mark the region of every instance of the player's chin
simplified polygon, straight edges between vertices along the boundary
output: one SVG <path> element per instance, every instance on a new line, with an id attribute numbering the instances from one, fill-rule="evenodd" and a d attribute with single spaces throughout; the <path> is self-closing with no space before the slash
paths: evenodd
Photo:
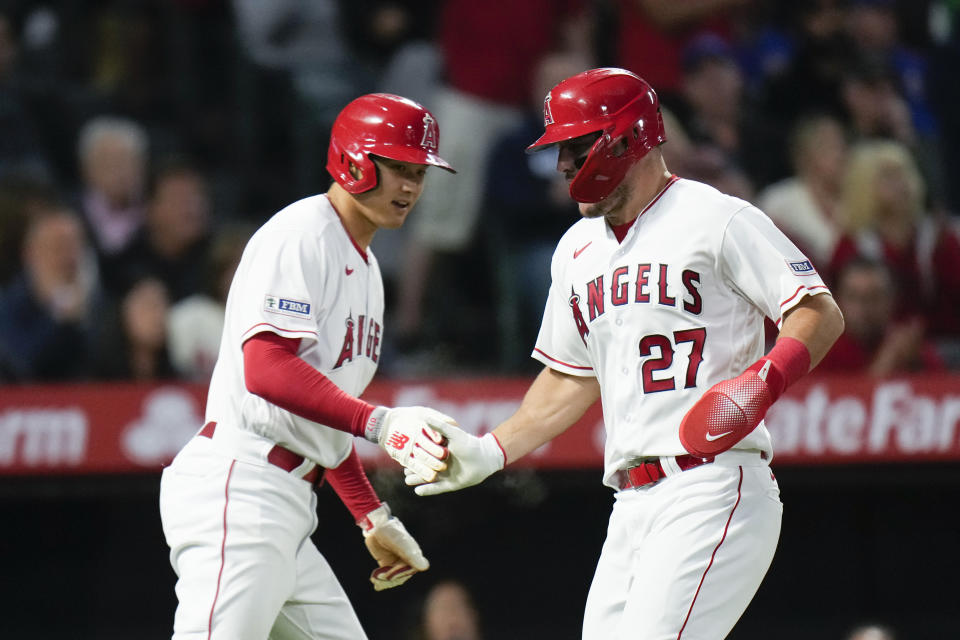
<path id="1" fill-rule="evenodd" d="M 386 228 L 400 228 L 413 207 L 414 202 L 408 202 L 400 203 L 396 201 L 392 201 L 389 206 L 389 212 L 387 216 L 384 216 L 384 223 L 380 226 Z"/>
<path id="2" fill-rule="evenodd" d="M 605 214 L 605 210 L 601 205 L 601 203 L 578 203 L 579 212 L 583 218 L 594 218 L 601 217 Z"/>

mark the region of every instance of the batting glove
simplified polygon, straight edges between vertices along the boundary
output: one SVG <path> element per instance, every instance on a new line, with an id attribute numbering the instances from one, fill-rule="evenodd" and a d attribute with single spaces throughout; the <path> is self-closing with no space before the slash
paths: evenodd
<path id="1" fill-rule="evenodd" d="M 448 452 L 443 435 L 436 430 L 440 426 L 454 422 L 452 418 L 434 410 L 424 407 L 411 407 L 389 408 L 381 406 L 374 409 L 365 427 L 365 438 L 380 445 L 390 456 L 406 468 L 415 472 L 429 481 L 436 479 L 438 472 L 446 469 Z"/>
<path id="2" fill-rule="evenodd" d="M 401 585 L 416 573 L 427 570 L 429 565 L 418 544 L 405 528 L 399 519 L 392 516 L 387 503 L 382 503 L 378 508 L 370 512 L 357 523 L 363 531 L 367 548 L 379 566 L 371 573 L 370 580 L 377 592 Z"/>
<path id="3" fill-rule="evenodd" d="M 427 480 L 408 468 L 405 472 L 405 481 L 407 485 L 416 487 L 415 492 L 421 496 L 433 495 L 458 490 L 478 484 L 491 475 L 505 466 L 506 456 L 499 442 L 493 434 L 489 433 L 479 438 L 469 434 L 456 427 L 444 425 L 444 433 L 448 440 L 450 455 L 447 472 L 443 473 L 434 481 Z"/>

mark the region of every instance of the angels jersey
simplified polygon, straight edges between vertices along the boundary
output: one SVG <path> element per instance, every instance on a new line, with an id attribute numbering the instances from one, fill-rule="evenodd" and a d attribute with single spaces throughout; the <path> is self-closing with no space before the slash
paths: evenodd
<path id="1" fill-rule="evenodd" d="M 208 395 L 206 420 L 249 430 L 328 468 L 337 467 L 351 452 L 353 435 L 311 421 L 284 410 L 247 391 L 244 380 L 242 343 L 264 330 L 301 341 L 297 355 L 349 394 L 359 396 L 368 385 L 377 368 L 383 336 L 384 294 L 380 271 L 374 255 L 354 243 L 326 195 L 318 195 L 295 202 L 276 214 L 254 234 L 244 251 L 228 295 L 223 336 Z"/>
<path id="2" fill-rule="evenodd" d="M 805 296 L 828 291 L 810 261 L 755 207 L 703 184 L 673 177 L 661 193 L 644 209 L 620 244 L 604 218 L 581 219 L 560 239 L 551 264 L 552 283 L 533 357 L 559 372 L 581 376 L 595 376 L 599 380 L 606 433 L 604 483 L 616 489 L 615 472 L 637 458 L 686 454 L 678 437 L 679 424 L 690 407 L 715 383 L 737 376 L 764 354 L 764 315 L 780 325 L 783 315 Z M 763 423 L 733 448 L 772 452 L 769 433 Z"/>

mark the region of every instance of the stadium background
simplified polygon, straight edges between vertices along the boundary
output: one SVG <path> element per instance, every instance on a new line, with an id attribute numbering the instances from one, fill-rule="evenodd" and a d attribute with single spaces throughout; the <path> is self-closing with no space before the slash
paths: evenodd
<path id="1" fill-rule="evenodd" d="M 486 19 L 464 28 L 465 2 L 316 2 L 73 0 L 58 2 L 0 2 L 0 148 L 2 284 L 7 287 L 20 267 L 16 225 L 9 225 L 7 196 L 26 185 L 82 209 L 83 178 L 77 162 L 77 138 L 85 122 L 106 114 L 132 119 L 147 131 L 154 169 L 172 158 L 204 178 L 210 199 L 209 233 L 257 224 L 286 202 L 327 188 L 323 166 L 327 125 L 348 96 L 383 89 L 416 96 L 430 107 L 429 65 L 412 75 L 401 62 L 448 60 L 449 72 L 433 76 L 435 84 L 451 78 L 456 65 L 489 65 L 506 85 L 513 76 L 534 77 L 533 63 L 518 44 L 478 63 L 448 48 L 458 31 L 524 32 L 527 46 L 541 38 L 540 53 L 560 47 L 595 64 L 628 64 L 627 29 L 645 27 L 629 12 L 643 3 L 611 0 L 535 2 L 541 24 L 530 26 L 525 6 L 481 2 Z M 960 571 L 960 527 L 953 512 L 960 503 L 960 456 L 954 419 L 943 456 L 922 456 L 901 445 L 884 461 L 857 454 L 819 461 L 815 453 L 774 463 L 785 505 L 783 531 L 774 566 L 731 639 L 842 638 L 856 624 L 875 621 L 894 627 L 899 639 L 956 637 L 960 622 L 953 579 Z M 172 371 L 151 381 L 133 381 L 91 364 L 70 377 L 0 368 L 0 637 L 59 638 L 168 638 L 176 599 L 157 509 L 159 461 L 132 471 L 128 465 L 77 470 L 76 465 L 27 460 L 25 431 L 14 423 L 15 412 L 54 404 L 64 381 L 96 407 L 106 383 L 142 390 L 161 384 L 192 389 L 203 382 Z M 600 483 L 599 460 L 572 468 L 520 468 L 457 495 L 421 501 L 405 490 L 396 471 L 376 464 L 372 481 L 423 545 L 434 568 L 397 590 L 375 595 L 366 580 L 372 564 L 347 513 L 328 489 L 320 491 L 318 546 L 334 567 L 372 638 L 414 638 L 426 590 L 443 577 L 461 580 L 475 597 L 486 639 L 575 638 L 613 497 Z M 917 158 L 928 187 L 927 209 L 956 227 L 958 133 L 956 2 L 869 1 L 784 3 L 732 0 L 691 26 L 672 45 L 679 75 L 704 58 L 735 58 L 761 116 L 779 116 L 773 62 L 793 55 L 799 21 L 824 9 L 893 11 L 900 27 L 897 44 L 926 63 L 929 92 L 911 95 Z M 381 376 L 393 381 L 451 379 L 501 382 L 522 392 L 534 368 L 524 360 L 530 338 L 518 292 L 504 285 L 496 245 L 507 236 L 518 242 L 550 240 L 573 218 L 547 224 L 497 217 L 486 202 L 477 234 L 461 247 L 437 247 L 441 268 L 431 274 L 420 323 L 385 350 Z M 688 174 L 755 192 L 790 173 L 784 148 L 769 148 L 770 156 L 747 152 L 688 163 Z M 937 387 L 945 416 L 960 391 L 955 347 L 960 326 L 949 321 L 938 339 L 941 369 L 912 383 Z M 407 229 L 392 239 L 380 239 L 390 306 L 399 306 L 404 274 L 403 242 L 417 237 Z M 122 300 L 130 282 L 105 283 L 105 309 Z M 831 386 L 874 384 L 865 370 Z M 679 83 L 671 107 L 689 124 Z M 96 440 L 98 423 L 91 422 L 89 439 Z"/>

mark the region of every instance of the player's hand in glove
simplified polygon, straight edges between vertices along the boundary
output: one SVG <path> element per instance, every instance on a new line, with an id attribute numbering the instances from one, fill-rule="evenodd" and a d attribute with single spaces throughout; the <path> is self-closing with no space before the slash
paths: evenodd
<path id="1" fill-rule="evenodd" d="M 415 486 L 415 492 L 421 496 L 434 495 L 461 489 L 478 484 L 492 474 L 504 467 L 506 459 L 501 445 L 493 434 L 489 433 L 479 438 L 467 433 L 455 426 L 443 425 L 443 433 L 447 437 L 450 454 L 447 470 L 439 475 L 434 482 L 422 477 L 417 473 L 409 469 L 404 472 L 406 485 Z"/>
<path id="2" fill-rule="evenodd" d="M 367 548 L 379 566 L 372 572 L 370 580 L 377 592 L 404 584 L 413 574 L 429 569 L 429 564 L 418 544 L 396 517 L 392 516 L 388 504 L 384 503 L 368 514 L 357 523 L 362 528 Z"/>
<path id="3" fill-rule="evenodd" d="M 704 458 L 714 456 L 729 449 L 755 429 L 771 406 L 789 385 L 808 371 L 810 364 L 809 352 L 803 342 L 788 337 L 780 339 L 770 353 L 753 364 L 741 375 L 714 385 L 694 404 L 681 421 L 679 432 L 681 444 L 691 454 Z"/>
<path id="4" fill-rule="evenodd" d="M 381 406 L 375 408 L 367 422 L 364 434 L 367 440 L 377 443 L 394 459 L 406 468 L 412 470 L 428 481 L 434 480 L 439 472 L 447 468 L 446 459 L 448 455 L 444 437 L 437 429 L 443 425 L 454 424 L 453 419 L 435 410 L 424 407 L 409 407 L 389 408 Z"/>

